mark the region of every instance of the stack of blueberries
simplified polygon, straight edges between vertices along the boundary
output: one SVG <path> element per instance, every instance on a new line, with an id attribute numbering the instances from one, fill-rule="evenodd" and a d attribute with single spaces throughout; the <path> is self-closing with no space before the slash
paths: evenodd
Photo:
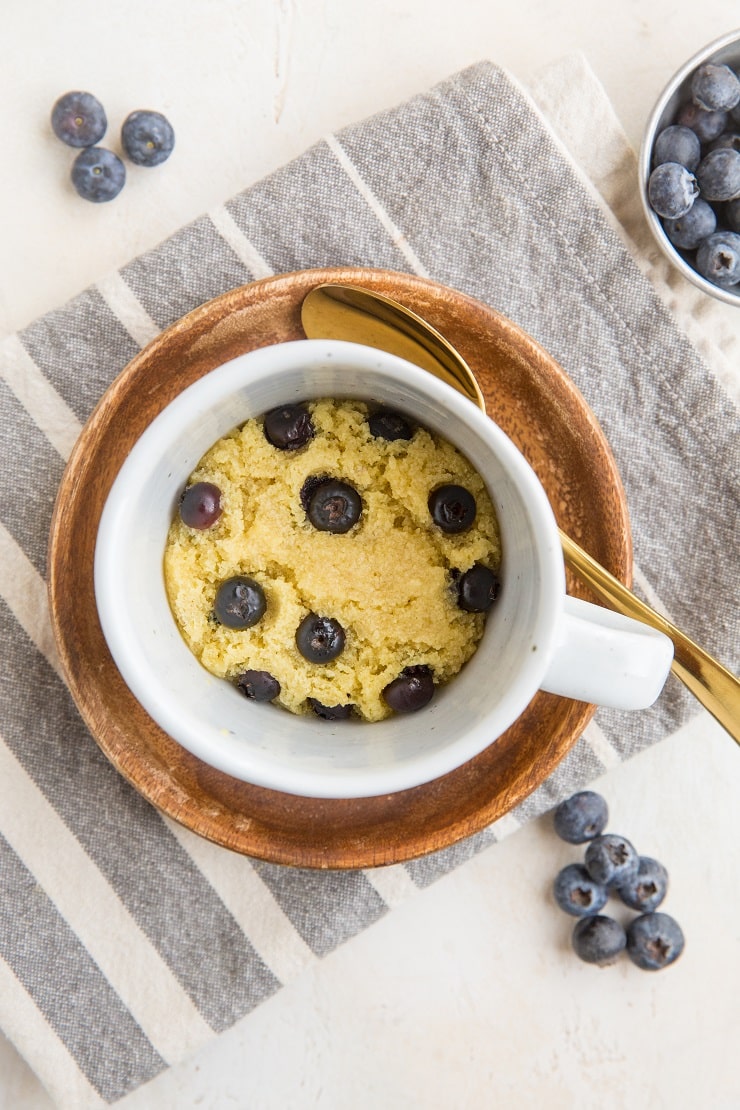
<path id="1" fill-rule="evenodd" d="M 559 907 L 569 914 L 578 918 L 572 937 L 573 950 L 585 962 L 603 966 L 613 963 L 625 949 L 630 959 L 642 970 L 660 970 L 677 960 L 684 948 L 684 936 L 677 922 L 667 914 L 655 911 L 662 902 L 667 891 L 668 877 L 665 867 L 655 859 L 639 855 L 631 843 L 621 835 L 604 833 L 608 819 L 608 807 L 602 796 L 592 791 L 581 791 L 563 802 L 555 809 L 554 826 L 557 834 L 570 844 L 587 844 L 583 863 L 569 864 L 560 871 L 554 882 L 554 896 Z M 618 920 L 600 913 L 613 891 L 626 906 L 638 913 L 625 930 Z"/>
<path id="2" fill-rule="evenodd" d="M 60 97 L 52 107 L 51 126 L 56 136 L 67 145 L 81 149 L 72 165 L 71 180 L 78 194 L 84 199 L 97 203 L 110 201 L 118 195 L 125 184 L 126 174 L 124 163 L 115 152 L 97 145 L 106 133 L 108 122 L 104 107 L 97 98 L 88 92 L 73 90 Z M 161 113 L 147 110 L 137 110 L 128 115 L 121 128 L 121 144 L 126 155 L 135 165 L 150 167 L 159 165 L 168 158 L 174 147 L 174 131 L 168 120 Z"/>
<path id="3" fill-rule="evenodd" d="M 720 287 L 731 288 L 740 284 L 740 78 L 728 65 L 708 63 L 697 68 L 690 79 L 691 99 L 680 107 L 675 122 L 658 133 L 652 154 L 652 170 L 648 183 L 648 201 L 661 220 L 667 237 L 699 274 Z"/>

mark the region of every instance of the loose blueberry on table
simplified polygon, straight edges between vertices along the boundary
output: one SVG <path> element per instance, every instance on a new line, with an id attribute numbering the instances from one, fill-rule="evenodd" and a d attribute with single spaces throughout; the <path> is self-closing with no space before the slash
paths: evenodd
<path id="1" fill-rule="evenodd" d="M 107 120 L 105 111 L 101 103 L 92 94 L 82 91 L 71 91 L 60 97 L 53 106 L 51 117 L 51 125 L 55 135 L 63 142 L 72 147 L 83 148 L 94 146 L 103 138 L 107 128 Z"/>
<path id="2" fill-rule="evenodd" d="M 634 963 L 643 970 L 660 970 L 676 961 L 684 949 L 685 941 L 683 933 L 677 922 L 668 914 L 659 912 L 645 914 L 633 920 L 627 928 L 627 954 Z"/>
<path id="3" fill-rule="evenodd" d="M 608 806 L 602 796 L 593 791 L 586 790 L 577 793 L 560 803 L 554 812 L 554 830 L 560 838 L 571 844 L 579 844 L 592 840 L 603 832 L 608 822 Z"/>
<path id="4" fill-rule="evenodd" d="M 666 868 L 658 861 L 650 857 L 640 857 L 637 871 L 620 885 L 617 889 L 619 897 L 627 906 L 642 913 L 653 912 L 663 900 L 667 892 L 668 876 Z"/>
<path id="5" fill-rule="evenodd" d="M 559 907 L 571 916 L 582 917 L 598 913 L 605 905 L 609 896 L 606 886 L 595 882 L 582 864 L 570 864 L 563 868 L 556 877 L 553 887 L 554 897 Z"/>
<path id="6" fill-rule="evenodd" d="M 174 148 L 175 138 L 173 128 L 165 116 L 158 112 L 146 110 L 138 110 L 129 114 L 122 126 L 121 133 L 122 146 L 130 160 L 137 165 L 147 167 L 158 166 L 168 159 Z"/>
<path id="7" fill-rule="evenodd" d="M 577 955 L 585 961 L 602 966 L 614 962 L 624 948 L 637 967 L 648 970 L 659 970 L 675 961 L 681 953 L 685 943 L 681 929 L 671 916 L 654 912 L 666 895 L 668 880 L 667 868 L 651 857 L 637 855 L 632 845 L 624 837 L 602 832 L 608 817 L 607 805 L 602 796 L 592 791 L 582 791 L 560 803 L 555 812 L 555 830 L 561 838 L 571 843 L 587 843 L 584 864 L 570 864 L 561 869 L 554 881 L 553 892 L 557 904 L 565 913 L 582 918 L 573 930 L 572 945 Z M 640 913 L 625 929 L 617 921 L 600 913 L 612 893 L 617 895 L 623 904 Z"/>
<path id="8" fill-rule="evenodd" d="M 638 868 L 639 856 L 630 841 L 618 834 L 605 833 L 591 840 L 585 852 L 585 865 L 588 872 L 595 881 L 610 887 L 617 887 L 631 878 Z"/>
<path id="9" fill-rule="evenodd" d="M 572 936 L 572 945 L 577 956 L 583 961 L 601 966 L 605 966 L 614 963 L 626 946 L 626 934 L 621 924 L 614 919 L 604 915 L 595 914 L 581 919 L 575 925 Z"/>
<path id="10" fill-rule="evenodd" d="M 71 180 L 79 196 L 94 203 L 103 203 L 113 200 L 120 192 L 125 184 L 126 172 L 124 164 L 116 154 L 105 148 L 94 146 L 82 149 L 75 159 L 71 171 Z"/>

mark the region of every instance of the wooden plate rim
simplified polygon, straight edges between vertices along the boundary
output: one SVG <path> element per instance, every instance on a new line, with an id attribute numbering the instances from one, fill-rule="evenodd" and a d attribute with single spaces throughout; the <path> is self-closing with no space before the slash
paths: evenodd
<path id="1" fill-rule="evenodd" d="M 110 743 L 100 728 L 99 700 L 78 681 L 78 669 L 61 601 L 67 582 L 61 572 L 73 541 L 65 527 L 66 507 L 83 497 L 89 446 L 114 415 L 120 394 L 132 391 L 174 339 L 190 338 L 195 346 L 208 332 L 212 320 L 231 318 L 268 298 L 290 297 L 298 286 L 305 294 L 312 286 L 331 281 L 368 285 L 397 296 L 398 289 L 451 299 L 483 332 L 494 324 L 517 347 L 556 376 L 563 398 L 574 408 L 597 449 L 605 486 L 610 486 L 620 519 L 610 523 L 619 540 L 609 570 L 627 584 L 631 582 L 632 542 L 625 496 L 616 463 L 601 427 L 578 390 L 559 365 L 530 335 L 493 309 L 464 294 L 424 278 L 392 271 L 343 267 L 300 271 L 274 276 L 230 290 L 193 310 L 161 332 L 129 362 L 97 403 L 71 453 L 59 487 L 49 536 L 48 591 L 52 627 L 61 664 L 71 693 L 85 723 L 111 764 L 159 811 L 207 839 L 241 853 L 275 863 L 293 866 L 340 869 L 377 866 L 407 861 L 451 845 L 482 830 L 517 805 L 551 773 L 580 736 L 596 710 L 590 705 L 557 699 L 568 707 L 567 730 L 539 754 L 535 780 L 520 773 L 503 793 L 493 793 L 486 804 L 431 833 L 423 828 L 395 843 L 384 836 L 360 840 L 349 848 L 323 843 L 320 829 L 314 844 L 287 838 L 266 839 L 244 814 L 211 805 L 207 814 L 197 798 L 189 795 L 174 778 L 168 780 L 160 760 L 152 753 L 153 766 L 131 759 L 129 752 Z M 441 788 L 459 772 L 454 772 L 433 784 L 427 784 L 391 797 L 412 805 L 414 795 L 432 785 Z M 299 807 L 310 800 L 258 790 Z M 151 730 L 170 745 L 175 744 L 147 717 Z M 97 524 L 107 490 L 98 490 Z M 537 702 L 551 697 L 540 693 L 529 708 L 535 710 Z M 322 800 L 322 809 L 332 811 L 332 800 Z M 200 762 L 186 752 L 185 761 Z M 378 798 L 379 809 L 387 802 Z M 171 399 L 164 396 L 161 408 Z"/>

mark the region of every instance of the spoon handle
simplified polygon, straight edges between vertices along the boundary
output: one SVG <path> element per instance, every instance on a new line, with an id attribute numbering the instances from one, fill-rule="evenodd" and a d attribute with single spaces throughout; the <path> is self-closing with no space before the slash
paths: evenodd
<path id="1" fill-rule="evenodd" d="M 566 563 L 573 572 L 596 593 L 598 597 L 616 610 L 652 626 L 665 633 L 674 643 L 674 660 L 671 669 L 708 711 L 740 745 L 740 680 L 671 623 L 636 596 L 565 534 L 561 530 L 560 537 Z"/>

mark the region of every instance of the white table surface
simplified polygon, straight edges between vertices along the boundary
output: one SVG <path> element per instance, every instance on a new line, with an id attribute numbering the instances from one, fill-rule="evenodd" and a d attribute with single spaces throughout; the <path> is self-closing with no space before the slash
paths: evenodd
<path id="1" fill-rule="evenodd" d="M 658 975 L 640 972 L 626 960 L 607 970 L 582 965 L 569 951 L 570 921 L 553 906 L 549 892 L 554 873 L 580 853 L 556 840 L 545 817 L 405 901 L 384 919 L 316 965 L 207 1048 L 119 1103 L 129 1110 L 256 1110 L 442 1108 L 671 1108 L 734 1110 L 740 1106 L 740 1002 L 740 750 L 704 712 L 679 734 L 598 781 L 612 811 L 611 827 L 666 864 L 673 880 L 665 908 L 680 920 L 687 937 L 686 953 L 675 966 Z M 637 146 L 650 107 L 672 72 L 700 46 L 740 24 L 737 0 L 675 5 L 667 0 L 522 0 L 506 5 L 480 0 L 69 0 L 5 0 L 0 45 L 0 244 L 0 336 L 24 325 L 297 154 L 326 133 L 423 90 L 466 64 L 489 57 L 522 79 L 571 50 L 581 50 L 605 87 L 630 140 Z M 70 88 L 90 89 L 106 104 L 112 131 L 136 107 L 155 107 L 170 116 L 178 136 L 176 156 L 160 170 L 132 172 L 124 193 L 110 206 L 80 202 L 67 179 L 71 152 L 52 138 L 47 121 L 53 100 Z M 26 1064 L 0 1035 L 0 1110 L 46 1110 L 52 1103 Z"/>

